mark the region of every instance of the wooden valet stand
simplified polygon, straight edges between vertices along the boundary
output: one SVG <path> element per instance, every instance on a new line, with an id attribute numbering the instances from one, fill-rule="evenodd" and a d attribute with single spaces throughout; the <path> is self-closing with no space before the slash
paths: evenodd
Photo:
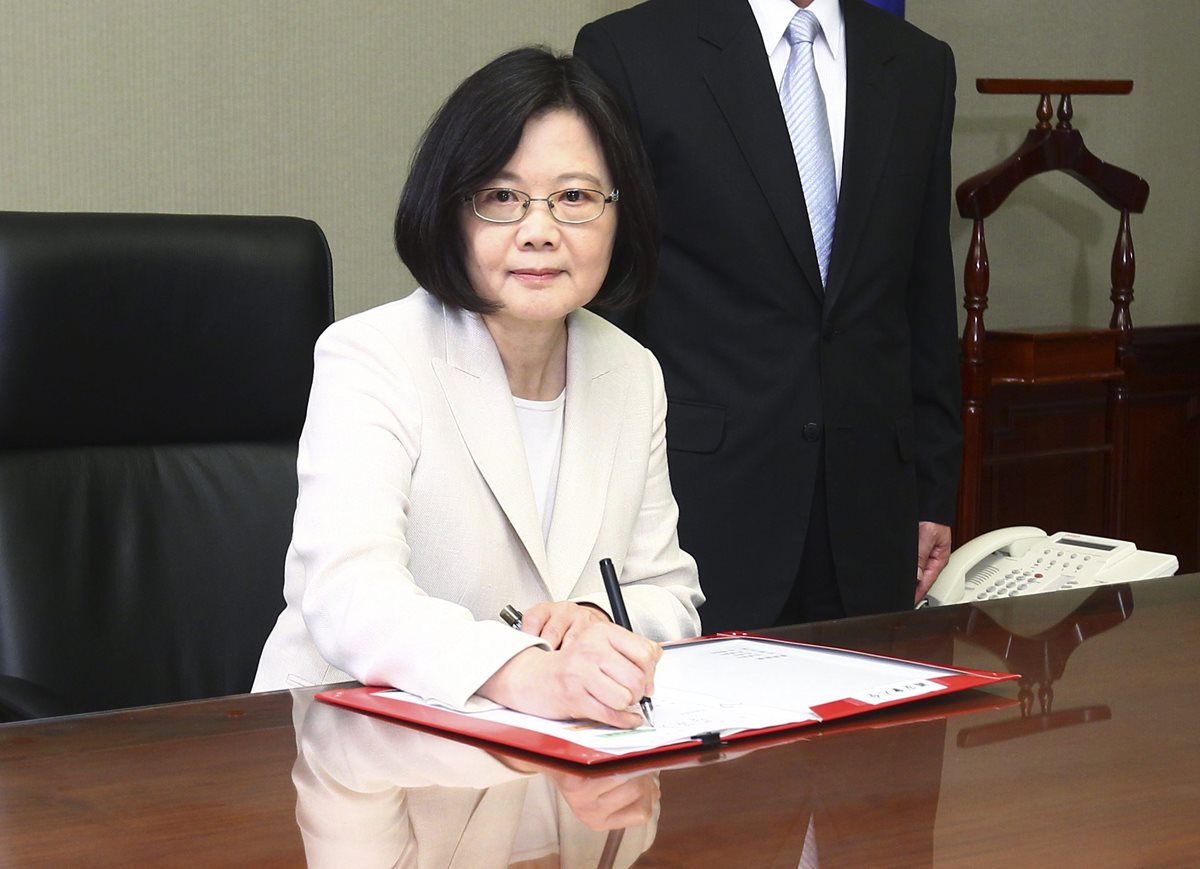
<path id="1" fill-rule="evenodd" d="M 1128 397 L 1127 381 L 1133 365 L 1131 308 L 1135 265 L 1129 214 L 1143 213 L 1150 189 L 1147 182 L 1133 173 L 1103 161 L 1088 150 L 1079 131 L 1072 127 L 1072 95 L 1126 95 L 1133 89 L 1131 80 L 977 79 L 977 91 L 986 94 L 1025 94 L 1038 96 L 1037 121 L 1017 150 L 1003 161 L 961 183 L 955 192 L 959 213 L 974 224 L 964 272 L 966 321 L 962 337 L 964 449 L 956 523 L 957 541 L 968 540 L 989 529 L 982 527 L 982 485 L 985 462 L 984 407 L 993 384 L 1043 385 L 1103 381 L 1107 392 L 1105 416 L 1105 497 L 1102 534 L 1120 537 L 1123 509 Z M 1120 214 L 1111 263 L 1112 314 L 1108 329 L 1056 328 L 986 331 L 983 315 L 988 303 L 990 271 L 983 224 L 1019 185 L 1036 175 L 1057 170 L 1074 177 Z M 1052 95 L 1060 95 L 1056 124 L 1052 125 Z"/>

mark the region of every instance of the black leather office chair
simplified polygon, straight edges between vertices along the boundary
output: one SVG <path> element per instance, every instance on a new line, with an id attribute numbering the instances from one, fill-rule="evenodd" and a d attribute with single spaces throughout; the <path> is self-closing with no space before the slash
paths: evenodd
<path id="1" fill-rule="evenodd" d="M 296 495 L 296 447 L 311 383 L 313 343 L 332 318 L 331 262 L 324 234 L 312 221 L 282 217 L 22 213 L 0 212 L 0 720 L 40 717 L 249 691 L 263 642 L 282 606 L 282 573 Z"/>

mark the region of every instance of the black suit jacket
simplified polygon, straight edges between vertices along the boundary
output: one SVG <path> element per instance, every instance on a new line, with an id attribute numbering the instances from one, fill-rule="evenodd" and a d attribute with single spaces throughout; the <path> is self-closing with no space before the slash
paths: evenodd
<path id="1" fill-rule="evenodd" d="M 955 78 L 949 46 L 860 0 L 843 0 L 847 72 L 847 110 L 842 180 L 827 291 L 823 293 L 800 181 L 769 63 L 752 11 L 744 0 L 652 0 L 583 27 L 575 51 L 605 78 L 628 104 L 653 164 L 663 215 L 661 272 L 656 290 L 622 325 L 655 352 L 663 367 L 669 401 L 667 428 L 672 484 L 680 506 L 680 543 L 697 558 L 707 602 L 700 614 L 706 631 L 770 625 L 789 594 L 801 558 L 818 461 L 825 461 L 831 539 L 842 600 L 849 615 L 912 607 L 918 520 L 950 524 L 955 502 L 961 443 L 955 286 L 949 239 L 950 150 Z"/>

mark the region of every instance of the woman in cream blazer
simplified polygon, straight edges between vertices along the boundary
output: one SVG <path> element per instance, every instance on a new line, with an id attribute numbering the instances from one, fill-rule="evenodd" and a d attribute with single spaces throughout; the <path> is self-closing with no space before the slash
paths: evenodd
<path id="1" fill-rule="evenodd" d="M 503 56 L 464 82 L 434 119 L 414 163 L 397 218 L 397 244 L 410 270 L 431 289 L 334 323 L 317 343 L 313 387 L 298 456 L 299 497 L 284 581 L 285 608 L 263 650 L 255 691 L 346 681 L 389 685 L 461 707 L 477 692 L 518 709 L 529 692 L 528 712 L 595 718 L 627 726 L 635 721 L 624 706 L 651 689 L 658 647 L 611 625 L 597 561 L 612 558 L 636 633 L 660 642 L 698 634 L 700 594 L 694 560 L 679 548 L 665 452 L 665 399 L 661 372 L 651 352 L 580 304 L 613 302 L 645 292 L 653 279 L 655 223 L 653 192 L 640 150 L 603 85 L 578 62 L 528 48 Z M 557 396 L 562 409 L 556 485 L 539 512 L 514 396 L 535 399 Z M 585 705 L 532 695 L 550 690 L 529 677 L 499 685 L 493 679 L 514 673 L 507 665 L 533 646 L 574 663 L 554 676 Z M 525 629 L 516 632 L 497 618 L 507 603 L 527 612 Z M 561 659 L 524 656 L 543 669 Z M 477 147 L 486 135 L 499 138 L 489 153 Z"/>

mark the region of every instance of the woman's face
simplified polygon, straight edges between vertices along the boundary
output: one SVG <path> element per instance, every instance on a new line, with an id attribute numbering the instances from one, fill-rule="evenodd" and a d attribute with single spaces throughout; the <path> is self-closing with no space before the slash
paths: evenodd
<path id="1" fill-rule="evenodd" d="M 558 223 L 544 201 L 531 202 L 522 220 L 512 223 L 491 223 L 477 217 L 469 202 L 464 205 L 462 229 L 466 253 L 466 269 L 473 288 L 482 298 L 502 305 L 496 313 L 485 316 L 496 324 L 561 323 L 568 313 L 588 303 L 597 293 L 608 271 L 618 222 L 614 204 L 608 204 L 599 218 L 582 224 Z M 512 188 L 536 199 L 570 188 L 598 189 L 606 196 L 613 191 L 613 181 L 596 138 L 578 114 L 559 108 L 528 120 L 518 147 L 506 166 L 482 187 Z"/>

